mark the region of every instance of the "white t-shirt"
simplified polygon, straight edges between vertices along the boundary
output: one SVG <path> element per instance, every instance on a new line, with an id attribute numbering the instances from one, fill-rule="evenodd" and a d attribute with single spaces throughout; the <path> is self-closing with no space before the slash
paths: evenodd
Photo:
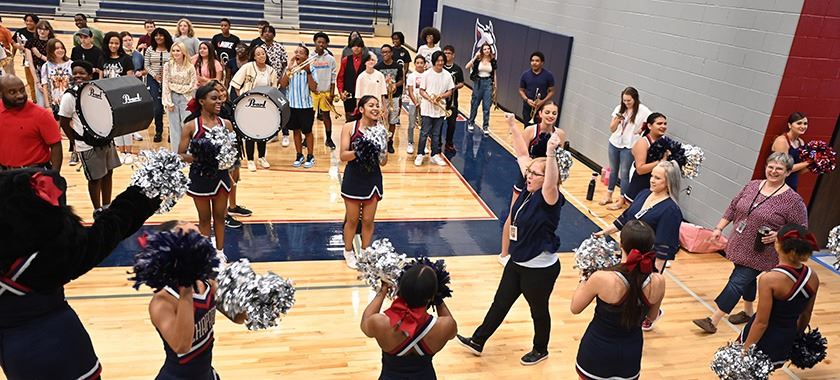
<path id="1" fill-rule="evenodd" d="M 432 68 L 422 74 L 423 76 L 421 86 L 430 97 L 442 94 L 449 90 L 454 89 L 455 85 L 451 75 L 448 71 L 443 70 L 439 73 Z M 445 112 L 441 107 L 437 107 L 433 105 L 427 100 L 424 97 L 421 101 L 421 115 L 436 118 L 445 116 Z M 443 101 L 438 103 L 442 105 Z"/>
<path id="2" fill-rule="evenodd" d="M 373 73 L 369 74 L 365 71 L 361 72 L 357 77 L 355 91 L 355 98 L 360 99 L 366 95 L 374 96 L 381 100 L 381 96 L 387 94 L 387 88 L 384 75 L 379 70 L 374 70 Z"/>
<path id="3" fill-rule="evenodd" d="M 417 55 L 423 56 L 426 60 L 426 67 L 427 69 L 434 65 L 432 61 L 431 63 L 431 58 L 433 53 L 437 51 L 441 51 L 440 45 L 436 45 L 431 48 L 424 44 L 417 49 Z"/>
<path id="4" fill-rule="evenodd" d="M 639 130 L 646 121 L 651 112 L 645 105 L 641 104 L 639 106 L 638 112 L 633 121 L 629 120 L 630 113 L 632 112 L 632 109 L 628 109 L 624 114 L 625 119 L 621 121 L 616 129 L 616 131 L 611 134 L 609 141 L 612 145 L 618 148 L 625 148 L 630 149 L 632 146 L 640 137 L 635 131 Z M 620 111 L 620 105 L 615 107 L 612 114 L 610 116 L 610 120 Z"/>
<path id="5" fill-rule="evenodd" d="M 410 88 L 416 100 L 421 101 L 420 93 L 420 89 L 422 85 L 423 73 L 419 73 L 415 71 L 411 71 L 408 75 L 406 79 L 406 89 Z M 408 97 L 408 91 L 405 92 L 408 102 L 412 101 Z"/>
<path id="6" fill-rule="evenodd" d="M 84 135 L 84 131 L 82 124 L 76 111 L 76 97 L 69 93 L 64 93 L 61 98 L 58 114 L 63 117 L 72 118 L 72 129 L 80 135 Z M 85 151 L 92 150 L 91 146 L 80 140 L 75 140 L 75 151 L 80 153 Z"/>

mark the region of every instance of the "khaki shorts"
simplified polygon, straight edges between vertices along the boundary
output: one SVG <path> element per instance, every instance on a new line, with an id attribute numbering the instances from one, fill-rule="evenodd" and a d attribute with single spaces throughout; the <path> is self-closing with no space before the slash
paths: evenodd
<path id="1" fill-rule="evenodd" d="M 98 180 L 104 177 L 111 171 L 121 165 L 115 146 L 112 142 L 111 144 L 105 146 L 95 147 L 89 150 L 78 153 L 82 162 L 85 175 L 88 181 Z"/>

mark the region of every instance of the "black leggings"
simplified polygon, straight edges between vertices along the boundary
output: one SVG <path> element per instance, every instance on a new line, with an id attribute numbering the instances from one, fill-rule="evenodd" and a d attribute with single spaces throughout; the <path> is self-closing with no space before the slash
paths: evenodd
<path id="1" fill-rule="evenodd" d="M 459 113 L 457 108 L 453 109 L 450 117 L 446 118 L 446 123 L 445 144 L 453 144 L 453 140 L 457 119 Z"/>
<path id="2" fill-rule="evenodd" d="M 254 160 L 254 146 L 256 141 L 256 144 L 259 155 L 258 157 L 265 157 L 266 153 L 266 141 L 257 141 L 246 139 L 245 142 L 246 158 L 250 161 Z"/>
<path id="3" fill-rule="evenodd" d="M 561 268 L 559 261 L 548 267 L 542 268 L 527 268 L 510 261 L 505 267 L 492 304 L 482 323 L 473 333 L 472 338 L 476 343 L 484 344 L 500 325 L 516 300 L 523 294 L 530 308 L 531 315 L 534 325 L 533 349 L 541 353 L 547 353 L 551 324 L 549 309 L 549 299 Z"/>

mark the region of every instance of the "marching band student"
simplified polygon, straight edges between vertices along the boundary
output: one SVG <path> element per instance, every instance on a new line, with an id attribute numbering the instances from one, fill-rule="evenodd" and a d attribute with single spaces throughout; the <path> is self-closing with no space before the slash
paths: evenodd
<path id="1" fill-rule="evenodd" d="M 549 71 L 543 68 L 545 60 L 545 55 L 539 51 L 535 51 L 530 56 L 530 68 L 522 73 L 520 80 L 519 91 L 519 96 L 523 100 L 522 119 L 525 125 L 531 124 L 533 110 L 540 108 L 541 104 L 550 99 L 553 99 L 555 94 L 555 80 L 553 74 Z"/>
<path id="2" fill-rule="evenodd" d="M 317 89 L 312 92 L 313 108 L 322 115 L 321 119 L 324 124 L 325 132 L 325 145 L 334 151 L 336 147 L 332 139 L 332 121 L 330 113 L 333 108 L 332 104 L 335 94 L 337 71 L 336 59 L 327 50 L 330 39 L 326 33 L 322 32 L 317 32 L 313 38 L 316 47 L 310 57 L 316 57 L 310 65 L 312 68 L 312 74 L 317 84 Z"/>
<path id="3" fill-rule="evenodd" d="M 374 54 L 367 54 L 362 59 L 362 64 L 365 69 L 359 73 L 356 80 L 355 95 L 360 98 L 366 95 L 376 96 L 382 106 L 381 113 L 384 117 L 386 110 L 385 106 L 386 104 L 387 86 L 386 79 L 382 72 L 374 69 L 378 62 L 378 57 Z"/>
<path id="4" fill-rule="evenodd" d="M 336 80 L 340 98 L 343 102 L 345 115 L 345 120 L 349 122 L 354 120 L 354 112 L 357 106 L 356 101 L 356 88 L 357 78 L 362 69 L 362 60 L 364 56 L 371 55 L 365 51 L 364 44 L 359 37 L 350 41 L 349 46 L 353 54 L 342 57 Z"/>
<path id="5" fill-rule="evenodd" d="M 426 43 L 425 44 L 417 48 L 417 55 L 423 56 L 426 60 L 428 69 L 435 65 L 432 58 L 433 53 L 442 50 L 438 44 L 441 39 L 441 33 L 437 28 L 431 27 L 424 27 L 420 33 L 420 40 Z"/>
<path id="6" fill-rule="evenodd" d="M 190 63 L 189 58 L 186 54 L 187 48 L 182 42 L 175 42 L 171 49 L 171 60 L 165 63 L 162 72 L 163 79 L 162 84 L 162 101 L 167 113 L 170 127 L 169 140 L 171 149 L 176 152 L 181 140 L 181 125 L 188 115 L 187 104 L 195 92 L 197 81 L 196 69 Z"/>
<path id="7" fill-rule="evenodd" d="M 446 166 L 446 161 L 441 157 L 440 134 L 446 117 L 444 99 L 450 97 L 455 87 L 452 77 L 449 72 L 443 70 L 446 59 L 443 52 L 437 51 L 432 54 L 433 65 L 431 70 L 426 71 L 423 75 L 420 92 L 422 98 L 420 108 L 422 124 L 416 157 L 414 162 L 415 166 L 422 166 L 425 154 L 426 139 L 431 137 L 431 161 L 439 166 Z"/>
<path id="8" fill-rule="evenodd" d="M 406 81 L 406 90 L 409 100 L 407 107 L 408 111 L 408 121 L 407 136 L 408 142 L 406 150 L 406 154 L 413 154 L 415 150 L 414 143 L 414 128 L 421 128 L 420 117 L 420 106 L 421 102 L 420 89 L 422 85 L 422 80 L 426 65 L 426 59 L 421 55 L 417 55 L 414 60 L 415 71 L 408 74 Z"/>
<path id="9" fill-rule="evenodd" d="M 295 51 L 290 66 L 291 70 L 281 77 L 279 82 L 280 88 L 286 88 L 290 109 L 290 118 L 286 128 L 294 132 L 294 142 L 296 153 L 296 158 L 292 165 L 298 167 L 311 168 L 315 165 L 314 150 L 314 141 L 312 132 L 315 116 L 311 93 L 317 90 L 317 84 L 313 76 L 310 64 L 303 64 L 309 58 L 309 50 L 301 44 Z M 302 133 L 305 138 L 308 153 L 305 159 L 302 153 Z"/>
<path id="10" fill-rule="evenodd" d="M 446 60 L 444 68 L 452 77 L 455 86 L 450 97 L 446 99 L 446 107 L 450 111 L 450 115 L 446 118 L 445 125 L 446 130 L 445 139 L 442 131 L 440 144 L 445 143 L 445 151 L 454 153 L 455 149 L 453 141 L 457 118 L 459 114 L 458 107 L 458 91 L 464 87 L 464 76 L 462 68 L 455 63 L 455 48 L 451 45 L 446 45 L 443 50 Z"/>
<path id="11" fill-rule="evenodd" d="M 347 46 L 342 49 L 341 59 L 348 56 L 352 56 L 354 54 L 352 48 L 352 44 L 353 40 L 358 39 L 360 40 L 362 44 L 361 46 L 363 49 L 365 48 L 364 41 L 359 32 L 354 30 L 348 34 Z"/>
<path id="12" fill-rule="evenodd" d="M 381 47 L 382 61 L 376 64 L 375 68 L 385 76 L 387 89 L 391 95 L 390 99 L 385 99 L 385 108 L 384 112 L 387 112 L 388 130 L 389 130 L 388 153 L 394 153 L 393 139 L 396 127 L 400 122 L 401 101 L 402 97 L 404 78 L 403 70 L 404 64 L 397 62 L 392 58 L 394 50 L 390 45 L 386 44 Z"/>
<path id="13" fill-rule="evenodd" d="M 397 32 L 392 33 L 391 37 L 392 41 L 392 55 L 394 60 L 399 64 L 403 65 L 403 73 L 407 75 L 410 69 L 411 57 L 409 51 L 404 47 L 405 41 L 405 35 L 401 32 L 397 31 Z"/>
<path id="14" fill-rule="evenodd" d="M 250 62 L 240 67 L 232 79 L 230 85 L 232 91 L 236 97 L 258 86 L 265 86 L 278 87 L 278 75 L 276 69 L 267 63 L 267 53 L 263 45 L 258 45 L 251 48 L 249 60 Z M 256 165 L 254 161 L 254 149 L 255 141 L 249 139 L 245 139 L 246 158 L 248 159 L 248 169 L 253 172 L 256 171 Z M 266 170 L 271 166 L 265 158 L 266 152 L 266 141 L 256 142 L 260 166 Z"/>

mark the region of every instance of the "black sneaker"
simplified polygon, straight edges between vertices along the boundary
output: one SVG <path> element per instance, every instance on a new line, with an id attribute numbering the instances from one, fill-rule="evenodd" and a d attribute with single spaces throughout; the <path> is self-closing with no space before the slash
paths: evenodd
<path id="1" fill-rule="evenodd" d="M 156 134 L 155 136 L 154 134 L 153 142 L 158 143 L 162 141 L 162 135 L 158 134 Z"/>
<path id="2" fill-rule="evenodd" d="M 241 228 L 243 224 L 242 222 L 238 221 L 235 219 L 229 214 L 228 213 L 225 217 L 225 226 L 229 228 L 236 229 Z"/>
<path id="3" fill-rule="evenodd" d="M 325 142 L 325 145 L 332 150 L 334 150 L 336 149 L 336 145 L 334 143 L 331 139 L 327 139 Z"/>
<path id="4" fill-rule="evenodd" d="M 476 356 L 481 356 L 483 349 L 483 344 L 479 344 L 473 341 L 470 337 L 466 337 L 459 335 L 457 335 L 458 342 Z"/>
<path id="5" fill-rule="evenodd" d="M 542 353 L 535 351 L 537 350 L 533 350 L 525 355 L 520 359 L 520 364 L 527 366 L 534 365 L 548 358 L 548 352 Z"/>
<path id="6" fill-rule="evenodd" d="M 248 217 L 252 215 L 252 211 L 239 205 L 236 206 L 232 208 L 228 208 L 227 210 L 229 215 L 235 215 L 244 217 Z"/>
<path id="7" fill-rule="evenodd" d="M 388 153 L 392 154 L 395 153 L 393 142 L 393 140 L 389 140 L 388 143 L 387 149 Z"/>

